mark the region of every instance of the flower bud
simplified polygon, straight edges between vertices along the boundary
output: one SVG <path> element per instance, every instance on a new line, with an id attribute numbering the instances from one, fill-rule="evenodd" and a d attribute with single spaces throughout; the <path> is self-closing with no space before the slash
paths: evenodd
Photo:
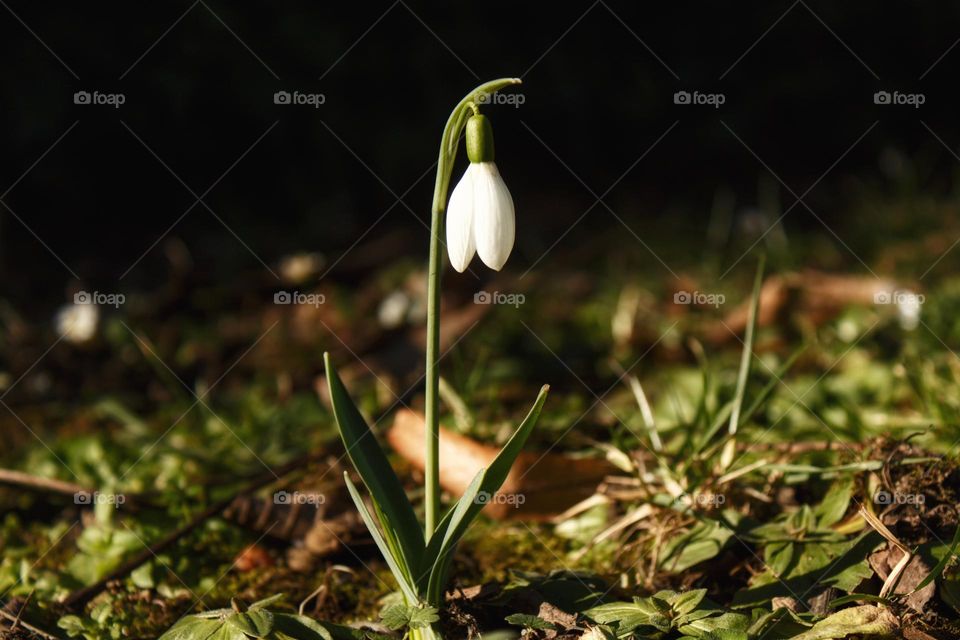
<path id="1" fill-rule="evenodd" d="M 485 115 L 475 114 L 469 118 L 466 124 L 466 149 L 468 157 L 471 163 L 494 162 L 494 142 L 491 123 Z"/>

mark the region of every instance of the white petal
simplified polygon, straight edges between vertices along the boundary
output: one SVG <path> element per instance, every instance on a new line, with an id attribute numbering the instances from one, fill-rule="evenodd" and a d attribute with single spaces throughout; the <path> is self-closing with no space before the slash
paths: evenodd
<path id="1" fill-rule="evenodd" d="M 449 199 L 446 222 L 446 241 L 448 253 L 451 264 L 457 271 L 462 273 L 466 269 L 476 252 L 473 227 L 474 209 L 474 164 L 471 164 L 461 179 L 455 187 Z"/>
<path id="2" fill-rule="evenodd" d="M 515 237 L 515 212 L 512 198 L 494 162 L 475 163 L 477 170 L 474 177 L 474 215 L 473 220 L 476 249 L 482 261 L 490 268 L 499 271 L 506 262 L 513 248 Z"/>

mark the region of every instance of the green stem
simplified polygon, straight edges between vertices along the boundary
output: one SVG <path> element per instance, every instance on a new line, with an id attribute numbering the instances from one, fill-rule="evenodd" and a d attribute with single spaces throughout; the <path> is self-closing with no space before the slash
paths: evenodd
<path id="1" fill-rule="evenodd" d="M 420 629 L 409 629 L 408 636 L 409 640 L 442 640 L 442 637 L 436 629 L 432 627 L 427 627 Z"/>
<path id="2" fill-rule="evenodd" d="M 507 86 L 520 83 L 520 78 L 503 78 L 480 85 L 464 97 L 451 113 L 444 130 L 441 142 L 432 208 L 430 245 L 428 271 L 425 411 L 426 433 L 425 476 L 425 537 L 428 541 L 439 521 L 440 505 L 439 464 L 439 373 L 440 281 L 442 263 L 441 240 L 443 233 L 443 215 L 445 211 L 448 191 L 459 139 L 468 117 L 482 94 L 490 95 Z"/>

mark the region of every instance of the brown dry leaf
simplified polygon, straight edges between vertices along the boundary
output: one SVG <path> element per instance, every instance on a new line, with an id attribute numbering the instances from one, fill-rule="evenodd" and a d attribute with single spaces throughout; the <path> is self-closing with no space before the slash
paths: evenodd
<path id="1" fill-rule="evenodd" d="M 269 567 L 274 565 L 274 558 L 262 547 L 254 544 L 248 546 L 241 551 L 234 560 L 233 567 L 240 572 L 245 572 L 261 568 Z"/>
<path id="2" fill-rule="evenodd" d="M 491 517 L 499 519 L 518 518 L 537 520 L 547 520 L 594 493 L 597 486 L 606 476 L 617 472 L 617 468 L 604 459 L 572 458 L 559 454 L 543 455 L 531 452 L 522 452 L 499 493 L 484 510 Z M 440 466 L 440 482 L 444 489 L 457 496 L 462 495 L 478 472 L 490 464 L 499 452 L 499 448 L 483 444 L 441 427 L 439 448 Z M 404 408 L 396 414 L 394 423 L 387 435 L 387 440 L 394 449 L 415 468 L 424 470 L 424 419 L 422 415 Z"/>
<path id="3" fill-rule="evenodd" d="M 792 597 L 786 596 L 780 596 L 772 598 L 771 607 L 774 611 L 780 608 L 785 608 L 794 613 L 800 612 L 800 604 L 798 600 Z"/>
<path id="4" fill-rule="evenodd" d="M 882 278 L 840 275 L 809 270 L 770 276 L 766 279 L 761 289 L 757 324 L 762 327 L 773 325 L 780 320 L 789 308 L 809 322 L 819 325 L 833 318 L 845 308 L 852 305 L 873 305 L 876 293 L 893 291 L 898 287 L 894 281 Z M 713 343 L 722 343 L 732 340 L 745 330 L 749 315 L 750 301 L 746 300 L 722 319 L 715 322 L 706 331 L 706 338 Z"/>
<path id="5" fill-rule="evenodd" d="M 574 628 L 577 622 L 577 616 L 566 612 L 552 604 L 544 601 L 540 606 L 537 616 L 542 619 L 565 629 Z"/>
<path id="6" fill-rule="evenodd" d="M 908 627 L 903 630 L 903 635 L 906 640 L 937 640 L 936 638 L 914 627 Z"/>
<path id="7" fill-rule="evenodd" d="M 935 580 L 915 593 L 911 593 L 930 572 L 930 569 L 920 556 L 914 556 L 906 566 L 893 593 L 898 594 L 910 594 L 904 600 L 909 607 L 919 613 L 923 613 L 925 607 L 935 593 Z M 886 548 L 876 551 L 868 557 L 869 565 L 884 581 L 904 555 L 903 551 L 895 546 L 889 544 Z"/>

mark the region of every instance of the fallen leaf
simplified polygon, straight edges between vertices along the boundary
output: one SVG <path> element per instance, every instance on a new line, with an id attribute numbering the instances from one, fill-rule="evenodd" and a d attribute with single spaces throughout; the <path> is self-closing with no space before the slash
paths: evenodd
<path id="1" fill-rule="evenodd" d="M 540 454 L 533 452 L 522 452 L 518 458 L 498 494 L 492 498 L 484 510 L 486 514 L 496 519 L 519 518 L 531 520 L 547 520 L 593 494 L 598 484 L 608 475 L 616 473 L 617 469 L 605 459 L 593 458 L 573 458 L 560 454 Z M 443 488 L 457 496 L 462 495 L 478 472 L 489 465 L 499 452 L 499 448 L 480 443 L 472 439 L 441 427 L 439 448 L 440 466 L 440 482 Z M 387 440 L 397 453 L 418 469 L 424 469 L 424 417 L 408 408 L 397 412 L 393 425 L 387 435 Z"/>

